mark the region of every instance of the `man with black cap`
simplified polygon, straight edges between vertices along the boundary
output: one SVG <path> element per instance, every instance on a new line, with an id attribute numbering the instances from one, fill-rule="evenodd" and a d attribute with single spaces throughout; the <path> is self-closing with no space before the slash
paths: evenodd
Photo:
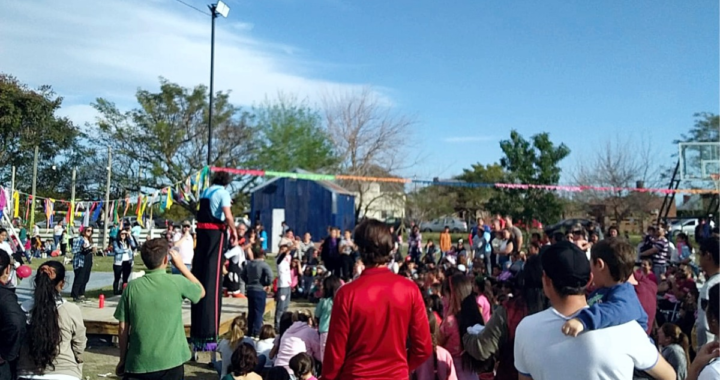
<path id="1" fill-rule="evenodd" d="M 636 321 L 595 331 L 587 331 L 574 338 L 565 336 L 561 330 L 562 325 L 587 306 L 585 290 L 592 280 L 591 267 L 585 252 L 571 242 L 560 242 L 549 247 L 541 256 L 543 271 L 543 290 L 553 307 L 525 318 L 517 326 L 514 349 L 515 366 L 519 373 L 519 380 L 610 379 L 632 379 L 634 368 L 645 370 L 657 380 L 675 380 L 675 372 L 663 358 Z"/>

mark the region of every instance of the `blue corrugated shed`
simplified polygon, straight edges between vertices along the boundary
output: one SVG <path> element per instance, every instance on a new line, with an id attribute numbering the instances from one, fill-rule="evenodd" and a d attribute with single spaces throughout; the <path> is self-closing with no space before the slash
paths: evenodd
<path id="1" fill-rule="evenodd" d="M 334 226 L 343 229 L 353 229 L 355 225 L 354 206 L 354 194 L 332 182 L 326 181 L 315 181 L 286 178 L 276 178 L 262 184 L 251 191 L 251 219 L 260 221 L 268 233 L 270 251 L 276 252 L 279 239 L 279 225 L 284 220 L 296 235 L 310 232 L 315 242 L 327 236 L 327 226 Z M 294 172 L 308 173 L 297 168 Z"/>

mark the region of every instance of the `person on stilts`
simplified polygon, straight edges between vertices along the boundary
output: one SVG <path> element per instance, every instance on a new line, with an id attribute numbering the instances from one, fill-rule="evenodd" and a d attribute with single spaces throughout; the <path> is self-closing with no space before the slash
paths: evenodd
<path id="1" fill-rule="evenodd" d="M 216 172 L 213 177 L 211 186 L 204 191 L 200 199 L 200 205 L 197 215 L 196 237 L 197 241 L 192 264 L 192 272 L 206 290 L 206 297 L 191 307 L 191 326 L 190 337 L 195 351 L 214 351 L 218 341 L 222 296 L 222 268 L 224 264 L 223 254 L 229 247 L 228 241 L 237 239 L 237 234 L 231 209 L 231 197 L 225 187 L 231 183 L 231 175 L 226 172 Z"/>

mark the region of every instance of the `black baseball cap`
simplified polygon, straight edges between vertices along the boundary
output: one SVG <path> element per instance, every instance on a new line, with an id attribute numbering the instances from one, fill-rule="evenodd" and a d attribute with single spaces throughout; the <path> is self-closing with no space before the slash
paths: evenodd
<path id="1" fill-rule="evenodd" d="M 542 253 L 541 258 L 542 267 L 547 277 L 551 279 L 556 288 L 571 287 L 585 287 L 591 278 L 591 270 L 590 263 L 585 252 L 572 242 L 567 241 L 563 241 L 550 246 Z"/>

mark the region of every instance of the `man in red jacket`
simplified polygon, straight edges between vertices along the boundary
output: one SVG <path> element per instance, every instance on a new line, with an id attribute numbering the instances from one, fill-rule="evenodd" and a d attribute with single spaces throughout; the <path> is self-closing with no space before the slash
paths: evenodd
<path id="1" fill-rule="evenodd" d="M 355 229 L 355 241 L 366 268 L 358 279 L 340 288 L 334 299 L 323 363 L 322 380 L 350 380 L 369 379 L 384 380 L 407 379 L 410 372 L 427 360 L 432 354 L 432 345 L 426 311 L 419 288 L 412 281 L 392 273 L 387 267 L 394 246 L 392 235 L 385 224 L 377 220 L 366 220 Z"/>

